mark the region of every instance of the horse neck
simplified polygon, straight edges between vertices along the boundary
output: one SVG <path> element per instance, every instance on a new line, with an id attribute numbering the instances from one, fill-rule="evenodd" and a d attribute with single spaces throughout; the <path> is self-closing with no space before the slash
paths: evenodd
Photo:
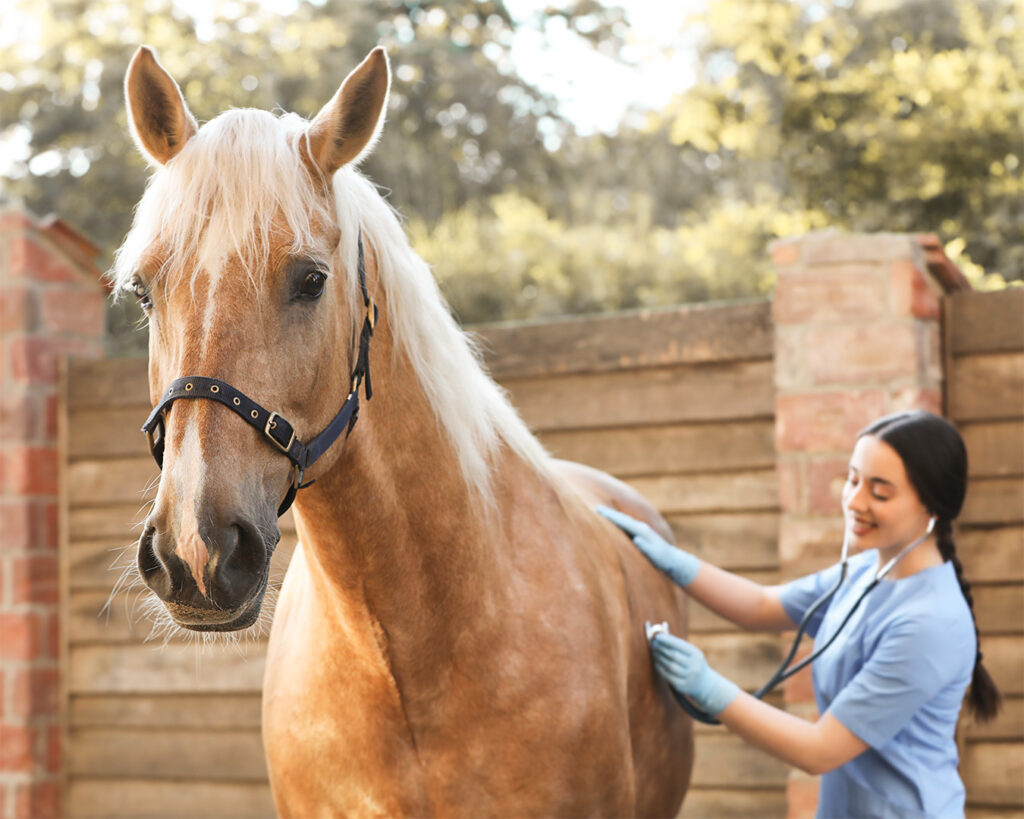
<path id="1" fill-rule="evenodd" d="M 374 391 L 372 401 L 364 402 L 350 438 L 335 444 L 344 448 L 332 466 L 313 486 L 300 492 L 295 504 L 297 528 L 318 593 L 343 598 L 344 611 L 363 610 L 389 634 L 406 636 L 412 645 L 427 637 L 437 649 L 458 629 L 460 618 L 474 612 L 474 600 L 500 579 L 491 544 L 496 546 L 506 505 L 500 496 L 490 514 L 463 479 L 460 465 L 407 357 L 396 347 L 387 322 L 380 323 L 370 344 Z M 518 472 L 516 461 L 506 454 L 504 467 Z"/>

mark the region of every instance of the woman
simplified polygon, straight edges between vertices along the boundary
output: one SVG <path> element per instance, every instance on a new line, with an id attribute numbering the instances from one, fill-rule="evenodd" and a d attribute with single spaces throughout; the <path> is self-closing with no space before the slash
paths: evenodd
<path id="1" fill-rule="evenodd" d="M 915 411 L 886 416 L 859 433 L 842 496 L 847 540 L 857 554 L 849 560 L 846 579 L 833 598 L 813 615 L 807 633 L 829 640 L 878 570 L 923 536 L 867 596 L 831 646 L 811 665 L 820 718 L 814 724 L 756 699 L 710 668 L 698 648 L 670 634 L 656 634 L 651 641 L 654 664 L 669 685 L 750 743 L 809 773 L 822 775 L 818 806 L 818 817 L 891 816 L 964 816 L 965 790 L 957 772 L 956 724 L 965 691 L 970 687 L 968 704 L 978 719 L 990 720 L 999 709 L 1000 695 L 982 663 L 971 593 L 955 551 L 952 526 L 966 495 L 967 457 L 963 441 L 950 423 L 930 413 Z M 703 605 L 744 628 L 773 631 L 792 629 L 816 600 L 838 580 L 840 565 L 781 586 L 767 587 L 726 572 L 668 544 L 643 523 L 603 507 L 599 511 L 627 532 L 648 558 Z"/>

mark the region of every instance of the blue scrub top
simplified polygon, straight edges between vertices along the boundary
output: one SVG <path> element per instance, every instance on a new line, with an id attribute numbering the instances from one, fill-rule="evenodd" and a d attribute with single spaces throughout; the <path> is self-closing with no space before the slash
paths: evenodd
<path id="1" fill-rule="evenodd" d="M 814 689 L 819 713 L 828 712 L 870 747 L 866 751 L 821 778 L 817 816 L 826 819 L 854 817 L 963 817 L 965 793 L 958 771 L 958 755 L 954 735 L 961 704 L 972 676 L 977 647 L 972 615 L 960 589 L 952 564 L 948 562 L 897 580 L 883 580 L 867 596 L 834 643 L 812 665 Z M 878 551 L 872 550 L 849 559 L 847 579 L 828 605 L 817 611 L 807 631 L 820 645 L 830 638 L 878 569 Z M 798 624 L 811 604 L 833 585 L 839 574 L 838 565 L 782 586 L 781 601 L 788 615 Z"/>

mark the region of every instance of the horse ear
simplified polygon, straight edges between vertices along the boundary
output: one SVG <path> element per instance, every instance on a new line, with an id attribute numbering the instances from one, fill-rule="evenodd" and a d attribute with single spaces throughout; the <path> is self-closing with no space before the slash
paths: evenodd
<path id="1" fill-rule="evenodd" d="M 160 64 L 149 47 L 141 46 L 136 52 L 129 66 L 125 81 L 125 94 L 129 125 L 134 139 L 140 151 L 154 164 L 164 164 L 175 156 L 198 129 L 196 121 L 187 107 L 177 84 Z"/>
<path id="2" fill-rule="evenodd" d="M 308 144 L 311 160 L 322 173 L 329 177 L 344 165 L 359 159 L 370 151 L 382 128 L 390 84 L 390 71 L 387 57 L 383 48 L 377 46 L 346 78 L 332 99 L 315 117 L 308 130 Z"/>

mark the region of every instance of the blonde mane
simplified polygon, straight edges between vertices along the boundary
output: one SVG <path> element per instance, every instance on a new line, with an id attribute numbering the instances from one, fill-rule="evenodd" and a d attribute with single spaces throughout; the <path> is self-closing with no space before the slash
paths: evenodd
<path id="1" fill-rule="evenodd" d="M 315 220 L 336 221 L 342 236 L 338 252 L 345 271 L 356 271 L 359 231 L 376 253 L 380 284 L 385 289 L 388 321 L 397 345 L 410 361 L 421 386 L 457 456 L 466 484 L 488 504 L 492 497 L 491 476 L 498 452 L 504 445 L 557 486 L 548 454 L 526 427 L 500 387 L 485 373 L 477 347 L 455 322 L 426 263 L 413 251 L 393 209 L 383 200 L 371 182 L 346 166 L 333 177 L 336 211 L 332 218 L 306 178 L 300 155 L 308 122 L 295 115 L 276 116 L 256 109 L 229 110 L 203 126 L 178 155 L 154 172 L 135 213 L 133 226 L 116 254 L 111 276 L 117 291 L 129 287 L 142 254 L 160 237 L 162 256 L 178 259 L 203 259 L 206 236 L 215 239 L 218 250 L 251 259 L 267 258 L 270 231 L 253 229 L 256 222 L 276 214 L 288 225 L 294 253 L 312 245 Z M 360 320 L 363 305 L 354 274 L 347 281 L 353 322 Z"/>

